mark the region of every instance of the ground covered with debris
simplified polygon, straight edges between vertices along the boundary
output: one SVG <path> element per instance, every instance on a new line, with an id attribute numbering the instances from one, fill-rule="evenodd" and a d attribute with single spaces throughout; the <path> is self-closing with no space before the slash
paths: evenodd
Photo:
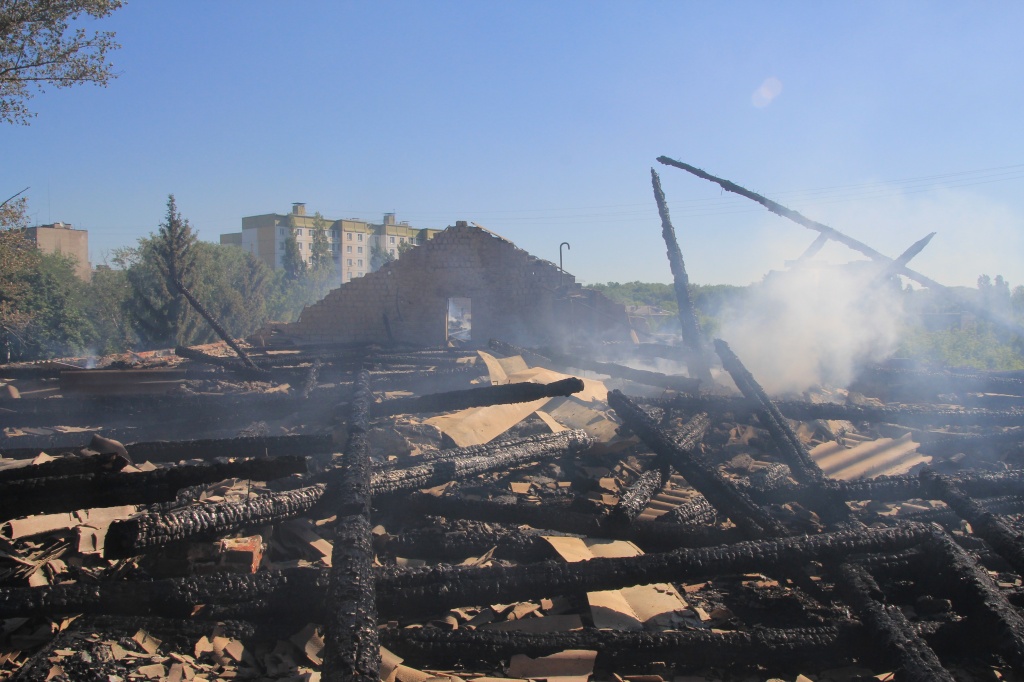
<path id="1" fill-rule="evenodd" d="M 2 367 L 0 462 L 0 676 L 21 680 L 175 680 L 450 679 L 645 680 L 1012 680 L 1024 664 L 1021 514 L 1024 510 L 1024 378 L 1011 375 L 940 375 L 881 367 L 863 373 L 857 385 L 769 399 L 724 343 L 711 391 L 682 376 L 639 370 L 653 355 L 678 356 L 678 347 L 608 344 L 564 354 L 495 342 L 476 350 L 320 346 L 250 349 L 250 367 L 219 346 L 116 360 L 93 370 L 57 363 Z"/>

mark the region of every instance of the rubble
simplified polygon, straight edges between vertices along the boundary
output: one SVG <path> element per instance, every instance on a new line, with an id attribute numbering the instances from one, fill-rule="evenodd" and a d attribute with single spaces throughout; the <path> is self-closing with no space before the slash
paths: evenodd
<path id="1" fill-rule="evenodd" d="M 0 368 L 5 390 L 0 411 L 0 679 L 341 680 L 711 680 L 1014 679 L 1024 667 L 1024 557 L 1022 546 L 1024 416 L 1011 399 L 1024 397 L 1019 377 L 864 370 L 858 389 L 823 388 L 800 396 L 770 397 L 724 342 L 717 345 L 722 362 L 698 380 L 680 371 L 688 361 L 700 375 L 699 348 L 596 338 L 557 344 L 562 312 L 584 310 L 544 290 L 542 318 L 523 326 L 538 332 L 488 340 L 419 347 L 408 341 L 427 320 L 397 314 L 362 321 L 373 329 L 372 343 L 302 345 L 263 333 L 236 358 L 224 344 L 162 352 L 88 370 L 69 362 Z M 555 284 L 558 271 L 478 229 L 463 225 L 447 238 L 516 260 L 513 282 L 527 281 L 527 265 Z M 357 289 L 395 298 L 394 282 L 413 277 L 397 265 L 331 299 L 362 315 Z M 290 330 L 322 334 L 337 324 L 325 303 Z M 507 324 L 473 303 L 484 331 L 513 331 Z M 894 402 L 933 396 L 943 380 L 942 402 Z M 493 285 L 474 263 L 473 287 Z M 1001 399 L 973 397 L 979 390 L 1004 392 Z M 586 328 L 601 330 L 593 310 Z M 564 295 L 582 296 L 573 282 Z"/>

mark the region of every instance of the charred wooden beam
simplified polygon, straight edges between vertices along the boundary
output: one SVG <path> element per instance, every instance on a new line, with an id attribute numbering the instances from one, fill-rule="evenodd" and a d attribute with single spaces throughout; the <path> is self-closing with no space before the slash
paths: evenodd
<path id="1" fill-rule="evenodd" d="M 463 479 L 482 473 L 560 457 L 574 455 L 589 448 L 593 440 L 584 430 L 568 430 L 557 433 L 536 436 L 514 443 L 507 443 L 493 453 L 485 455 L 437 460 L 409 468 L 378 471 L 372 475 L 372 487 L 374 495 L 391 494 L 435 486 L 448 481 Z"/>
<path id="2" fill-rule="evenodd" d="M 714 385 L 701 331 L 688 290 L 689 281 L 682 255 L 671 220 L 667 203 L 657 172 L 652 167 L 651 172 L 653 191 L 662 223 L 662 235 L 666 245 L 668 258 L 674 282 L 674 289 L 678 306 L 678 314 L 681 325 L 683 342 L 693 353 L 697 361 L 694 371 L 696 377 L 710 387 Z"/>
<path id="3" fill-rule="evenodd" d="M 938 475 L 933 471 L 927 470 L 921 473 L 922 480 L 932 492 L 932 496 L 943 501 L 962 518 L 971 524 L 974 533 L 981 537 L 1019 573 L 1024 575 L 1024 544 L 1019 533 L 1012 529 L 1004 520 L 983 507 L 957 486 L 950 478 Z"/>
<path id="4" fill-rule="evenodd" d="M 137 425 L 144 422 L 164 422 L 174 419 L 186 419 L 195 423 L 204 424 L 227 418 L 237 419 L 243 416 L 249 420 L 264 418 L 279 418 L 294 411 L 296 407 L 294 399 L 284 394 L 229 394 L 225 395 L 151 395 L 129 396 L 98 396 L 87 398 L 68 398 L 41 400 L 13 400 L 8 403 L 9 410 L 0 409 L 0 427 L 47 427 L 55 424 L 72 425 L 90 425 L 131 421 Z"/>
<path id="5" fill-rule="evenodd" d="M 472 500 L 450 495 L 436 496 L 416 493 L 408 498 L 410 513 L 435 515 L 513 524 L 527 524 L 535 528 L 591 537 L 630 540 L 648 551 L 662 551 L 685 547 L 706 547 L 739 540 L 742 536 L 736 528 L 723 529 L 687 526 L 636 519 L 632 525 L 607 524 L 602 516 L 576 511 L 564 504 L 546 504 L 534 505 L 520 504 L 513 500 L 506 502 L 498 500 Z"/>
<path id="6" fill-rule="evenodd" d="M 948 425 L 963 426 L 1024 426 L 1024 409 L 997 410 L 978 408 L 952 408 L 927 405 L 892 405 L 878 406 L 829 403 L 813 403 L 805 401 L 780 400 L 773 401 L 783 415 L 793 420 L 835 419 L 856 422 L 883 422 L 904 424 L 914 426 Z M 707 412 L 716 415 L 731 413 L 736 419 L 743 420 L 754 414 L 758 407 L 758 402 L 743 398 L 680 395 L 664 400 L 645 400 L 644 404 L 680 410 L 686 413 Z"/>
<path id="7" fill-rule="evenodd" d="M 766 511 L 757 505 L 743 492 L 727 481 L 715 467 L 690 451 L 683 449 L 640 408 L 617 389 L 608 393 L 608 402 L 628 427 L 656 454 L 667 461 L 720 512 L 733 520 L 749 538 L 780 537 L 788 534 L 787 530 Z M 706 427 L 710 424 L 705 413 L 699 417 Z"/>
<path id="8" fill-rule="evenodd" d="M 212 537 L 244 528 L 272 523 L 297 516 L 311 509 L 323 494 L 323 486 L 319 485 L 286 492 L 265 494 L 241 502 L 201 503 L 165 512 L 146 512 L 125 520 L 114 521 L 107 530 L 103 555 L 108 559 L 126 558 L 140 555 L 154 548 L 189 539 Z"/>
<path id="9" fill-rule="evenodd" d="M 1024 670 L 1024 618 L 1007 600 L 1006 596 L 993 581 L 987 571 L 945 533 L 934 533 L 921 547 L 928 559 L 929 570 L 919 573 L 915 578 L 927 585 L 934 585 L 951 599 L 957 611 L 967 616 L 976 645 L 981 651 L 994 647 L 1003 655 L 1014 669 Z"/>
<path id="10" fill-rule="evenodd" d="M 372 418 L 400 414 L 411 414 L 429 412 L 445 412 L 492 405 L 529 402 L 543 398 L 568 396 L 583 390 L 584 386 L 583 381 L 574 377 L 545 384 L 527 382 L 483 387 L 416 397 L 395 398 L 371 405 L 370 413 Z"/>
<path id="11" fill-rule="evenodd" d="M 333 440 L 330 434 L 314 434 L 310 435 L 265 436 L 177 441 L 157 441 L 130 443 L 124 446 L 133 462 L 167 463 L 195 459 L 208 460 L 219 458 L 277 457 L 292 455 L 306 456 L 329 453 L 334 449 Z M 83 445 L 64 444 L 43 448 L 18 448 L 0 449 L 0 453 L 6 459 L 33 459 L 44 449 L 50 454 L 56 456 L 65 453 L 76 453 Z"/>
<path id="12" fill-rule="evenodd" d="M 771 435 L 781 454 L 797 480 L 806 484 L 821 484 L 825 478 L 824 474 L 813 460 L 788 423 L 786 419 L 728 345 L 720 339 L 715 339 L 715 348 L 726 370 L 746 398 L 757 403 L 757 415 Z"/>
<path id="13" fill-rule="evenodd" d="M 179 489 L 203 483 L 210 483 L 230 478 L 240 478 L 266 481 L 306 471 L 306 458 L 293 456 L 270 459 L 253 459 L 234 462 L 219 462 L 178 466 L 137 473 L 103 473 L 9 481 L 0 485 L 0 520 L 32 514 L 65 512 L 88 508 L 150 503 L 173 499 Z"/>
<path id="14" fill-rule="evenodd" d="M 831 227 L 809 219 L 797 212 L 727 180 L 712 175 L 698 168 L 665 156 L 660 156 L 657 160 L 663 164 L 682 169 L 696 176 L 717 184 L 725 190 L 755 201 L 774 213 L 822 234 L 881 263 L 892 264 L 892 260 L 869 246 Z M 1024 327 L 1002 316 L 993 315 L 991 311 L 962 296 L 955 295 L 949 288 L 903 265 L 895 269 L 897 273 L 905 276 L 935 291 L 944 293 L 985 319 L 990 319 L 1013 333 L 1024 336 Z"/>
<path id="15" fill-rule="evenodd" d="M 996 393 L 1015 396 L 1024 396 L 1024 380 L 1016 377 L 1008 377 L 991 373 L 970 373 L 946 371 L 931 371 L 874 366 L 861 369 L 851 387 L 869 393 L 893 394 L 902 399 L 923 397 L 930 400 L 942 393 Z M 1017 412 L 1024 411 L 1017 407 Z"/>
<path id="16" fill-rule="evenodd" d="M 270 379 L 271 373 L 262 367 L 241 364 L 232 359 L 210 355 L 199 350 L 183 346 L 178 346 L 174 348 L 175 355 L 200 363 L 223 368 L 243 379 L 251 381 L 266 381 Z"/>
<path id="17" fill-rule="evenodd" d="M 146 616 L 176 618 L 202 617 L 206 615 L 206 608 L 197 612 L 197 605 L 239 605 L 239 611 L 254 616 L 284 614 L 299 609 L 317 617 L 323 617 L 324 595 L 329 577 L 328 570 L 303 568 L 284 571 L 261 571 L 251 574 L 225 573 L 143 581 L 111 581 L 100 583 L 69 583 L 37 588 L 0 588 L 0 617 L 48 616 L 71 613 Z"/>
<path id="18" fill-rule="evenodd" d="M 478 569 L 444 566 L 399 571 L 384 569 L 377 584 L 378 607 L 382 615 L 401 614 L 407 618 L 472 604 L 504 603 L 585 591 L 610 590 L 632 585 L 679 581 L 719 573 L 770 572 L 780 570 L 799 562 L 821 561 L 837 562 L 853 554 L 892 552 L 911 547 L 925 540 L 931 532 L 925 527 L 910 524 L 891 528 L 842 531 L 817 535 L 747 542 L 711 548 L 687 549 L 616 559 L 595 559 L 571 564 L 548 562 L 516 566 Z"/>
<path id="19" fill-rule="evenodd" d="M 846 599 L 853 607 L 887 657 L 898 664 L 896 674 L 899 679 L 909 682 L 954 682 L 953 676 L 943 668 L 936 654 L 916 633 L 904 614 L 897 607 L 881 603 L 875 595 L 882 594 L 876 583 L 863 567 L 847 563 L 838 568 L 839 586 Z"/>
<path id="20" fill-rule="evenodd" d="M 494 558 L 528 562 L 539 561 L 556 558 L 556 554 L 550 544 L 544 540 L 539 531 L 526 532 L 516 525 L 487 523 L 463 520 L 453 520 L 442 527 L 434 526 L 422 529 L 408 531 L 394 536 L 386 535 L 376 541 L 378 553 L 387 553 L 392 556 L 411 557 L 458 563 L 471 556 L 480 556 L 492 550 Z"/>
<path id="21" fill-rule="evenodd" d="M 641 474 L 621 495 L 618 502 L 609 515 L 608 521 L 612 523 L 628 523 L 640 515 L 652 499 L 664 486 L 665 477 L 660 469 L 652 469 Z"/>
<path id="22" fill-rule="evenodd" d="M 4 483 L 15 481 L 39 478 L 52 478 L 75 475 L 88 475 L 100 473 L 119 471 L 131 463 L 129 459 L 118 453 L 107 453 L 91 455 L 69 455 L 38 464 L 27 464 L 23 466 L 0 469 L 0 490 Z"/>
<path id="23" fill-rule="evenodd" d="M 248 355 L 237 343 L 219 323 L 216 319 L 198 300 L 176 275 L 172 275 L 174 284 L 177 289 L 189 303 L 209 324 L 214 331 L 239 357 L 245 365 L 251 369 L 258 369 Z"/>
<path id="24" fill-rule="evenodd" d="M 657 468 L 644 472 L 620 497 L 608 518 L 609 523 L 627 523 L 639 516 L 650 501 L 663 487 L 668 477 L 670 462 L 660 458 L 655 464 Z M 699 415 L 689 420 L 678 432 L 672 434 L 675 446 L 682 451 L 691 452 L 698 446 L 709 428 L 709 421 Z"/>
<path id="25" fill-rule="evenodd" d="M 543 348 L 534 350 L 523 348 L 493 339 L 489 340 L 489 347 L 507 356 L 520 355 L 534 364 L 550 367 L 573 368 L 595 372 L 616 378 L 623 379 L 650 386 L 665 388 L 683 393 L 696 394 L 699 390 L 700 380 L 687 377 L 670 375 L 646 370 L 641 370 L 614 363 L 591 360 L 580 354 L 568 356 L 549 348 Z"/>
<path id="26" fill-rule="evenodd" d="M 331 506 L 338 517 L 332 554 L 332 565 L 326 599 L 328 612 L 325 624 L 325 646 L 323 652 L 323 674 L 325 682 L 338 682 L 350 680 L 377 682 L 380 664 L 374 582 L 372 537 L 370 520 L 371 478 L 370 450 L 368 436 L 368 419 L 373 398 L 369 372 L 362 370 L 357 377 L 355 396 L 349 407 L 348 424 L 349 435 L 341 467 L 328 483 L 328 495 L 333 498 Z"/>
<path id="27" fill-rule="evenodd" d="M 449 667 L 506 660 L 516 654 L 539 657 L 567 650 L 598 650 L 597 666 L 622 672 L 624 668 L 658 661 L 672 664 L 677 672 L 713 668 L 733 669 L 738 666 L 759 666 L 763 675 L 764 669 L 784 671 L 794 665 L 829 664 L 850 661 L 864 650 L 865 630 L 855 622 L 812 628 L 776 629 L 758 628 L 748 632 L 696 630 L 657 633 L 586 629 L 568 632 L 542 633 L 484 630 L 451 630 L 389 627 L 381 631 L 381 644 L 404 658 L 411 665 Z"/>
<path id="28" fill-rule="evenodd" d="M 657 518 L 657 522 L 677 524 L 684 526 L 698 526 L 715 522 L 719 514 L 703 495 L 698 494 L 696 498 L 673 509 Z"/>
<path id="29" fill-rule="evenodd" d="M 854 481 L 827 481 L 825 488 L 827 494 L 841 501 L 870 500 L 889 502 L 928 498 L 933 491 L 917 476 L 880 476 L 873 479 L 865 479 Z M 948 477 L 953 483 L 971 497 L 984 498 L 1019 494 L 1024 481 L 1024 470 L 1012 470 L 1000 473 L 968 472 Z M 770 490 L 749 489 L 749 494 L 761 504 L 781 503 L 796 501 L 803 504 L 819 493 L 817 488 L 813 489 L 807 486 L 781 486 Z"/>

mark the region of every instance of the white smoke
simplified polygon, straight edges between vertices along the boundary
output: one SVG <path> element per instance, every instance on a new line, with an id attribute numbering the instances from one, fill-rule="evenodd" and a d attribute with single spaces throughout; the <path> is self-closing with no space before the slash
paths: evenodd
<path id="1" fill-rule="evenodd" d="M 890 284 L 880 282 L 881 270 L 873 263 L 856 262 L 840 267 L 812 265 L 769 274 L 762 283 L 752 286 L 748 295 L 738 307 L 725 312 L 719 336 L 726 341 L 762 386 L 770 393 L 800 392 L 818 384 L 845 386 L 851 381 L 858 365 L 881 360 L 892 354 L 899 342 L 903 312 L 901 294 Z"/>

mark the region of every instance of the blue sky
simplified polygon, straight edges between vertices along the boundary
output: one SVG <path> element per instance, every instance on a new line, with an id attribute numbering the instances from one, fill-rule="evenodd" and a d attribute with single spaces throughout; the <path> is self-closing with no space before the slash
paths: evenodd
<path id="1" fill-rule="evenodd" d="M 929 231 L 939 234 L 912 265 L 942 283 L 970 285 L 983 272 L 1024 285 L 1024 43 L 1019 39 L 1024 3 L 884 2 L 265 2 L 261 0 L 133 0 L 103 23 L 124 45 L 113 57 L 120 76 L 107 89 L 88 87 L 47 91 L 30 102 L 39 115 L 29 125 L 0 127 L 0 192 L 7 196 L 26 186 L 36 222 L 66 221 L 89 230 L 92 261 L 158 228 L 169 192 L 205 240 L 239 229 L 242 215 L 287 211 L 294 200 L 328 216 L 376 219 L 389 210 L 418 227 L 442 228 L 459 220 L 474 221 L 557 263 L 559 242 L 570 241 L 565 267 L 583 281 L 671 281 L 648 171 L 658 165 L 693 282 L 746 284 L 800 254 L 816 235 L 705 182 L 654 162 L 663 153 L 766 194 L 895 256 Z M 858 256 L 835 245 L 820 256 L 837 262 Z"/>

